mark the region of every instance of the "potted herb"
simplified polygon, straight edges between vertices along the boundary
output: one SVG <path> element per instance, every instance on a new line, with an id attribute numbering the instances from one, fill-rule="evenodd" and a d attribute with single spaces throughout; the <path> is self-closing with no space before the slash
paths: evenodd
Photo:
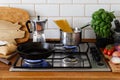
<path id="1" fill-rule="evenodd" d="M 112 24 L 111 23 L 115 17 L 114 13 L 113 15 L 114 12 L 105 11 L 105 10 L 101 8 L 102 9 L 100 9 L 96 11 L 92 14 L 91 26 L 93 29 L 96 35 L 96 39 L 97 41 L 98 47 L 105 47 L 107 45 L 108 41 L 108 39 L 110 39 L 112 35 L 112 31 L 111 30 Z"/>

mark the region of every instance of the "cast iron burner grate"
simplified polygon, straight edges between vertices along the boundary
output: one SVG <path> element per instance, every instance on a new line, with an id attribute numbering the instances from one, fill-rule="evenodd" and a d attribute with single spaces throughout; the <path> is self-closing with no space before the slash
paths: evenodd
<path id="1" fill-rule="evenodd" d="M 31 68 L 29 69 L 33 68 L 31 69 L 38 68 L 91 68 L 91 65 L 87 54 L 88 50 L 88 49 L 84 52 L 80 52 L 79 48 L 81 47 L 77 47 L 78 49 L 71 53 L 67 51 L 64 50 L 66 50 L 63 46 L 59 45 L 55 45 L 56 48 L 57 46 L 57 49 L 53 52 L 51 56 L 46 59 L 45 58 L 43 63 L 42 61 L 43 64 L 47 63 L 51 64 L 47 67 L 42 67 L 37 65 L 37 68 L 36 66 L 30 67 L 32 66 L 28 67 L 30 66 L 22 66 L 23 62 L 26 63 L 24 62 L 25 60 L 20 57 L 17 59 L 13 66 L 15 68 L 24 68 L 28 69 Z M 59 46 L 61 48 L 58 48 Z M 75 46 L 74 48 L 76 49 Z M 71 63 L 70 61 L 71 59 Z M 89 46 L 88 47 L 89 49 Z M 33 61 L 34 63 L 34 60 Z"/>

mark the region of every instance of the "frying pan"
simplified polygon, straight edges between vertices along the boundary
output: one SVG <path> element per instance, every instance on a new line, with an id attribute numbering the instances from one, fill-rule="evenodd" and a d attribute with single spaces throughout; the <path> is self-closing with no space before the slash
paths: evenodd
<path id="1" fill-rule="evenodd" d="M 32 42 L 27 42 L 29 43 L 22 44 L 17 47 L 18 54 L 24 59 L 36 60 L 40 59 L 44 59 L 50 56 L 54 50 L 53 47 L 53 45 L 48 43 Z"/>

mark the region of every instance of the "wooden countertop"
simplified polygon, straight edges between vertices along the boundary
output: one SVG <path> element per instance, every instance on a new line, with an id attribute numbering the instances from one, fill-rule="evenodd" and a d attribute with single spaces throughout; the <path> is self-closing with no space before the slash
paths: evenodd
<path id="1" fill-rule="evenodd" d="M 5 64 L 0 62 L 0 80 L 120 80 L 120 73 L 106 72 L 10 72 L 9 69 L 11 65 L 9 65 L 9 66 Z M 14 58 L 10 60 L 10 61 L 14 63 L 15 60 L 17 56 L 14 57 Z"/>
<path id="2" fill-rule="evenodd" d="M 7 65 L 3 63 L 0 62 L 0 80 L 35 80 L 33 79 L 38 80 L 120 80 L 120 73 L 106 72 L 10 72 L 9 69 L 11 65 Z M 17 56 L 15 56 L 11 61 L 14 63 L 15 59 L 16 61 Z"/>
<path id="3" fill-rule="evenodd" d="M 51 42 L 60 42 L 60 39 L 55 39 L 47 38 L 46 41 Z M 94 39 L 82 39 L 82 42 L 96 42 L 96 40 Z"/>

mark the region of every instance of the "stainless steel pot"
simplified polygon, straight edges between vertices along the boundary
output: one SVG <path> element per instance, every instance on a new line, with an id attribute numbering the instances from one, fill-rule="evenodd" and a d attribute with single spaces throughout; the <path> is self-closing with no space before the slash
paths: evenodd
<path id="1" fill-rule="evenodd" d="M 64 32 L 60 30 L 60 39 L 62 44 L 67 45 L 77 45 L 81 42 L 82 34 L 82 30 L 79 28 L 75 28 L 74 27 L 73 32 L 74 33 Z"/>
<path id="2" fill-rule="evenodd" d="M 84 26 L 80 28 L 75 27 L 77 28 L 73 28 L 73 32 L 72 33 L 66 32 L 62 32 L 64 31 L 60 30 L 60 39 L 62 44 L 67 45 L 79 45 L 82 39 L 82 29 L 88 26 L 90 26 L 90 23 L 89 23 Z"/>

